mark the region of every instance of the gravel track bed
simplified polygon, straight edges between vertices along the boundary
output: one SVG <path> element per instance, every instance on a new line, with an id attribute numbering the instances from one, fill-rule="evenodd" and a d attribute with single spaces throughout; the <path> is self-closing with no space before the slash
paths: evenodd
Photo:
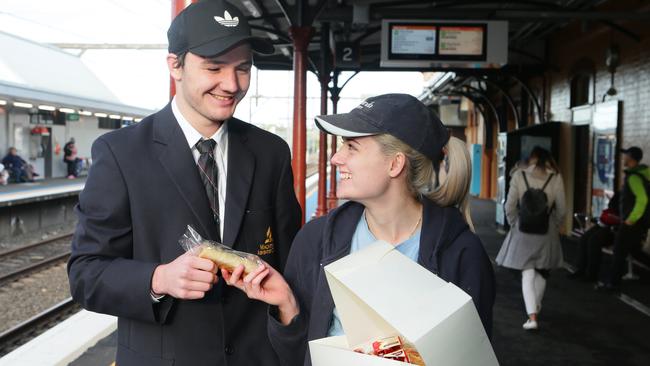
<path id="1" fill-rule="evenodd" d="M 70 296 L 66 267 L 65 263 L 62 263 L 4 285 L 0 289 L 0 309 L 4 309 L 0 312 L 0 333 L 32 317 L 64 300 Z"/>
<path id="2" fill-rule="evenodd" d="M 0 258 L 0 276 L 4 276 L 12 272 L 54 257 L 69 252 L 71 248 L 71 238 L 64 238 L 32 248 Z M 0 286 L 4 285 L 0 282 Z"/>
<path id="3" fill-rule="evenodd" d="M 76 223 L 67 223 L 49 227 L 45 230 L 37 230 L 19 235 L 0 238 L 0 251 L 4 251 L 27 245 L 41 241 L 51 237 L 57 236 L 73 232 L 75 227 Z"/>

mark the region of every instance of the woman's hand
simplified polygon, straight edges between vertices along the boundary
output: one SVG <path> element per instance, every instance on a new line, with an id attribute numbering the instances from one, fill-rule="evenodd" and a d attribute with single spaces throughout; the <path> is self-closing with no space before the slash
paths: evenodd
<path id="1" fill-rule="evenodd" d="M 240 265 L 231 273 L 222 268 L 221 271 L 223 278 L 228 285 L 239 288 L 242 291 L 251 299 L 259 300 L 271 305 L 277 306 L 279 311 L 279 317 L 282 324 L 288 325 L 291 321 L 299 312 L 299 308 L 293 292 L 281 274 L 265 262 L 254 271 L 242 278 L 244 270 L 244 266 Z"/>

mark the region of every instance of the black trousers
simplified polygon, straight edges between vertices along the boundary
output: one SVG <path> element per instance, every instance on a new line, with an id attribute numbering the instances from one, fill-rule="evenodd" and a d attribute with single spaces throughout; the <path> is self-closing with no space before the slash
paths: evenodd
<path id="1" fill-rule="evenodd" d="M 626 259 L 630 254 L 636 259 L 650 267 L 650 258 L 646 254 L 642 252 L 642 241 L 648 229 L 641 225 L 637 224 L 631 226 L 622 224 L 615 236 L 613 265 L 610 280 L 610 284 L 614 286 L 620 285 L 621 280 L 626 268 Z"/>
<path id="2" fill-rule="evenodd" d="M 77 177 L 79 174 L 79 165 L 81 161 L 81 159 L 77 158 L 73 160 L 66 160 L 68 177 L 69 176 L 71 175 Z"/>
<path id="3" fill-rule="evenodd" d="M 614 240 L 614 233 L 611 227 L 603 227 L 598 225 L 594 225 L 581 236 L 579 244 L 580 255 L 578 263 L 578 272 L 583 274 L 588 280 L 597 280 L 599 273 L 602 255 L 602 248 L 612 245 Z"/>

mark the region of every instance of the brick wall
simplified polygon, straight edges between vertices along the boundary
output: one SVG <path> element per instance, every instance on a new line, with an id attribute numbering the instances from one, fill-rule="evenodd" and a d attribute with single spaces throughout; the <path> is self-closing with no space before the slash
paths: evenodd
<path id="1" fill-rule="evenodd" d="M 560 72 L 548 72 L 547 77 L 550 81 L 549 101 L 546 105 L 553 121 L 571 121 L 570 98 L 570 80 L 572 76 L 572 69 L 584 58 L 591 60 L 595 66 L 595 76 L 593 86 L 593 98 L 596 103 L 601 102 L 604 95 L 610 86 L 610 74 L 605 64 L 606 49 L 612 44 L 616 44 L 620 51 L 620 63 L 616 71 L 614 85 L 618 93 L 614 97 L 607 96 L 607 100 L 617 99 L 623 101 L 622 134 L 623 138 L 622 145 L 627 146 L 635 145 L 641 147 L 646 153 L 645 163 L 650 163 L 650 28 L 637 23 L 621 24 L 641 37 L 642 41 L 638 42 L 608 27 L 602 26 L 588 26 L 586 30 L 578 24 L 567 27 L 549 40 L 549 54 L 551 63 L 560 67 Z"/>

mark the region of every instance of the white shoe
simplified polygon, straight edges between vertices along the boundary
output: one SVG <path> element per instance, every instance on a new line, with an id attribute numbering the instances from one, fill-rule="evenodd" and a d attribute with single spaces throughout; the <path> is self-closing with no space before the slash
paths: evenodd
<path id="1" fill-rule="evenodd" d="M 538 329 L 538 325 L 537 321 L 530 319 L 529 319 L 521 326 L 526 330 L 536 330 Z"/>

